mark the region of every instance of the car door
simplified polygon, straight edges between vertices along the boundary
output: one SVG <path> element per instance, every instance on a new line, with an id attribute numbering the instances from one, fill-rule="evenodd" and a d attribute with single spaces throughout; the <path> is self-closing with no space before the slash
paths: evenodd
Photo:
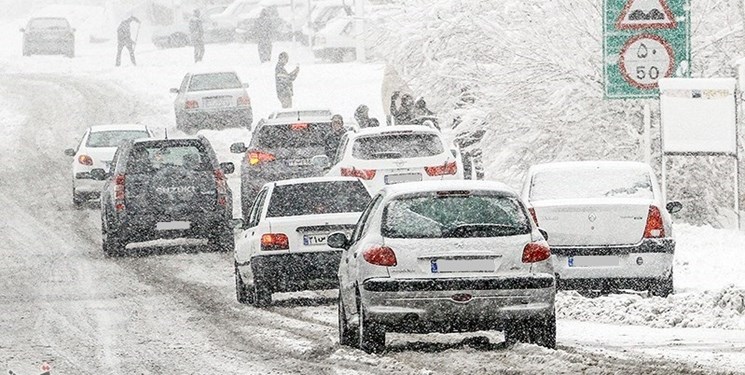
<path id="1" fill-rule="evenodd" d="M 263 219 L 265 203 L 269 194 L 269 189 L 265 188 L 260 191 L 255 200 L 248 217 L 248 221 L 244 226 L 244 230 L 238 238 L 236 245 L 236 250 L 235 259 L 237 263 L 242 264 L 250 261 L 251 257 L 255 254 L 260 251 L 260 238 L 263 233 L 260 227 L 265 221 Z"/>

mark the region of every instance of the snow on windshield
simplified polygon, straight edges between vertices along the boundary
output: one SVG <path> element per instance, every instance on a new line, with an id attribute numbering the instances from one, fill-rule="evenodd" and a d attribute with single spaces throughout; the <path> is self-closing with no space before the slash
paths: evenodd
<path id="1" fill-rule="evenodd" d="M 118 147 L 123 141 L 141 138 L 146 138 L 150 135 L 144 131 L 101 131 L 99 132 L 92 132 L 89 136 L 86 145 L 88 147 Z"/>

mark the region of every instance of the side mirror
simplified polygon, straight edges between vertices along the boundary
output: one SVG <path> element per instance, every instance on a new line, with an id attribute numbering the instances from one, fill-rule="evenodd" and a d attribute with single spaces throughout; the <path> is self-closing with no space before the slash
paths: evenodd
<path id="1" fill-rule="evenodd" d="M 245 225 L 245 221 L 241 218 L 235 218 L 230 220 L 230 224 L 233 229 L 243 229 Z"/>
<path id="2" fill-rule="evenodd" d="M 666 210 L 671 214 L 677 213 L 683 209 L 683 205 L 681 202 L 677 201 L 671 201 L 666 204 Z"/>
<path id="3" fill-rule="evenodd" d="M 230 147 L 230 152 L 236 154 L 241 154 L 246 153 L 247 149 L 246 145 L 242 142 L 237 142 L 239 143 L 233 143 Z"/>
<path id="4" fill-rule="evenodd" d="M 220 163 L 220 167 L 226 175 L 227 174 L 231 174 L 235 172 L 235 165 L 231 162 L 223 162 L 225 163 Z"/>
<path id="5" fill-rule="evenodd" d="M 547 242 L 549 238 L 548 232 L 545 230 L 541 228 L 538 228 L 538 230 L 544 238 Z"/>
<path id="6" fill-rule="evenodd" d="M 170 93 L 177 94 L 181 91 L 177 88 L 171 88 L 170 91 Z"/>
<path id="7" fill-rule="evenodd" d="M 70 148 L 64 150 L 64 154 L 67 156 L 75 156 L 76 152 L 74 149 Z"/>
<path id="8" fill-rule="evenodd" d="M 105 170 L 100 168 L 97 168 L 90 171 L 90 175 L 92 179 L 101 181 L 105 180 L 108 176 L 108 174 Z"/>
<path id="9" fill-rule="evenodd" d="M 249 83 L 243 83 L 242 86 L 244 88 L 249 88 Z"/>
<path id="10" fill-rule="evenodd" d="M 343 249 L 345 250 L 349 248 L 348 241 L 345 233 L 341 232 L 335 232 L 328 236 L 327 241 L 327 245 L 332 248 L 337 249 Z"/>
<path id="11" fill-rule="evenodd" d="M 311 164 L 320 169 L 325 169 L 330 167 L 330 159 L 325 155 L 318 155 L 311 158 Z"/>

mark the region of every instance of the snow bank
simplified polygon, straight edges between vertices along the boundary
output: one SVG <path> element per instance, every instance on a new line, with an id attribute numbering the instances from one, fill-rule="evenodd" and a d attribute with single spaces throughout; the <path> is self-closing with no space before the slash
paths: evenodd
<path id="1" fill-rule="evenodd" d="M 676 292 L 719 290 L 730 285 L 745 289 L 745 232 L 707 227 L 698 227 L 685 224 L 675 224 L 674 229 L 674 234 L 676 238 L 676 247 L 674 271 L 675 283 Z"/>

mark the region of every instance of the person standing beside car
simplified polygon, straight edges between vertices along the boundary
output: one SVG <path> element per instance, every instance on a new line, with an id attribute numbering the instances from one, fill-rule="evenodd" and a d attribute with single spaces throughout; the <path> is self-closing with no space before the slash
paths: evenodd
<path id="1" fill-rule="evenodd" d="M 141 26 L 141 21 L 133 15 L 122 21 L 118 27 L 117 32 L 117 48 L 116 65 L 117 67 L 121 65 L 121 53 L 125 47 L 128 49 L 131 61 L 133 65 L 136 65 L 136 61 L 134 53 L 135 44 L 136 42 L 132 40 L 131 33 L 131 23 L 136 22 Z"/>
<path id="2" fill-rule="evenodd" d="M 189 22 L 189 28 L 191 40 L 194 48 L 194 57 L 195 63 L 202 61 L 205 52 L 203 20 L 201 18 L 201 12 L 197 9 L 193 11 L 193 16 Z"/>
<path id="3" fill-rule="evenodd" d="M 292 98 L 294 93 L 293 88 L 293 84 L 299 72 L 299 66 L 295 68 L 292 72 L 287 72 L 286 67 L 289 57 L 286 51 L 279 54 L 278 62 L 275 69 L 275 75 L 277 96 L 280 101 L 283 108 L 292 108 Z"/>
<path id="4" fill-rule="evenodd" d="M 330 159 L 328 160 L 333 160 L 338 151 L 341 141 L 342 136 L 347 132 L 344 126 L 343 116 L 336 114 L 331 117 L 331 130 L 326 136 L 324 140 L 325 146 L 325 155 Z"/>

